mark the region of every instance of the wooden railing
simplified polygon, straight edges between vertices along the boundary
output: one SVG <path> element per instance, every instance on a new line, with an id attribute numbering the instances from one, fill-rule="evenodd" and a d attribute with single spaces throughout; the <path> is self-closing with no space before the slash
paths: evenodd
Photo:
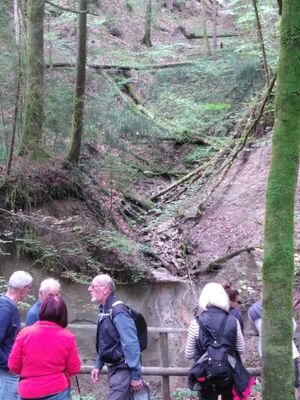
<path id="1" fill-rule="evenodd" d="M 170 376 L 188 376 L 190 368 L 178 367 L 169 367 L 169 341 L 168 334 L 187 334 L 187 329 L 181 328 L 148 327 L 148 333 L 155 333 L 159 334 L 161 361 L 161 367 L 150 367 L 152 366 L 142 367 L 142 375 L 147 376 L 161 376 L 162 388 L 162 400 L 170 400 Z M 68 327 L 74 331 L 81 329 L 96 329 L 96 324 L 70 324 Z M 94 367 L 91 365 L 83 365 L 79 374 L 89 374 Z M 249 373 L 254 376 L 261 376 L 261 368 L 248 368 Z M 245 336 L 254 336 L 253 333 L 246 332 Z M 107 374 L 107 368 L 103 367 L 102 373 Z"/>

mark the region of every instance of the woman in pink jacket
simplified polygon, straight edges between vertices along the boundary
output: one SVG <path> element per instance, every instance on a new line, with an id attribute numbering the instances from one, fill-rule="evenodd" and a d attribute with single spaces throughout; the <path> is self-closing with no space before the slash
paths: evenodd
<path id="1" fill-rule="evenodd" d="M 68 323 L 67 310 L 66 304 L 60 296 L 50 296 L 42 303 L 39 315 L 40 319 L 34 324 L 20 331 L 17 337 L 9 357 L 8 364 L 9 368 L 12 372 L 20 375 L 20 381 L 18 387 L 19 395 L 22 400 L 33 399 L 70 400 L 70 376 L 75 375 L 80 371 L 80 361 L 77 347 L 75 337 L 71 332 L 65 329 Z"/>

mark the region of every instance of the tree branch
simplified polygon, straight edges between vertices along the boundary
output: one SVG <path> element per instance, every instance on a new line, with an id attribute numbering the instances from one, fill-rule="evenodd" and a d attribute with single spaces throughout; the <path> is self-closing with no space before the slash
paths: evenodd
<path id="1" fill-rule="evenodd" d="M 77 14 L 81 14 L 85 13 L 96 16 L 100 16 L 99 15 L 91 12 L 89 10 L 79 11 L 72 9 L 67 8 L 56 4 L 51 2 L 50 0 L 45 0 L 45 2 L 53 7 L 60 9 L 64 11 Z"/>

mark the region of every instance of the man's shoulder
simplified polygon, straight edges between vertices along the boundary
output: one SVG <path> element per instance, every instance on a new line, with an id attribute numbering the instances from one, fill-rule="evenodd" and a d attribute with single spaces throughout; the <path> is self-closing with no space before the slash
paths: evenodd
<path id="1" fill-rule="evenodd" d="M 9 309 L 13 311 L 13 310 L 17 310 L 17 307 L 15 303 L 6 296 L 4 295 L 0 295 L 0 307 Z"/>
<path id="2" fill-rule="evenodd" d="M 35 322 L 39 320 L 39 313 L 40 305 L 40 301 L 38 300 L 33 304 L 29 310 L 26 315 L 26 320 L 25 322 L 26 326 L 31 325 Z"/>
<path id="3" fill-rule="evenodd" d="M 132 317 L 129 307 L 121 301 L 120 300 L 116 300 L 112 305 L 111 310 L 112 318 L 121 313 L 126 315 L 127 316 Z"/>

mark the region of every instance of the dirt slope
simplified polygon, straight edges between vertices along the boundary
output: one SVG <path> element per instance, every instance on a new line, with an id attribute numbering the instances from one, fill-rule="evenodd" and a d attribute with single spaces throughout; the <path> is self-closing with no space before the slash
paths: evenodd
<path id="1" fill-rule="evenodd" d="M 258 145 L 256 148 L 248 148 L 239 156 L 220 186 L 207 203 L 201 217 L 197 223 L 192 222 L 187 222 L 184 226 L 184 236 L 187 238 L 202 266 L 204 266 L 214 259 L 250 246 L 261 247 L 263 243 L 263 232 L 264 206 L 266 182 L 270 160 L 271 150 L 270 141 Z M 191 204 L 187 204 L 187 208 L 193 208 L 195 200 L 192 200 Z M 209 187 L 204 188 L 207 191 Z"/>

